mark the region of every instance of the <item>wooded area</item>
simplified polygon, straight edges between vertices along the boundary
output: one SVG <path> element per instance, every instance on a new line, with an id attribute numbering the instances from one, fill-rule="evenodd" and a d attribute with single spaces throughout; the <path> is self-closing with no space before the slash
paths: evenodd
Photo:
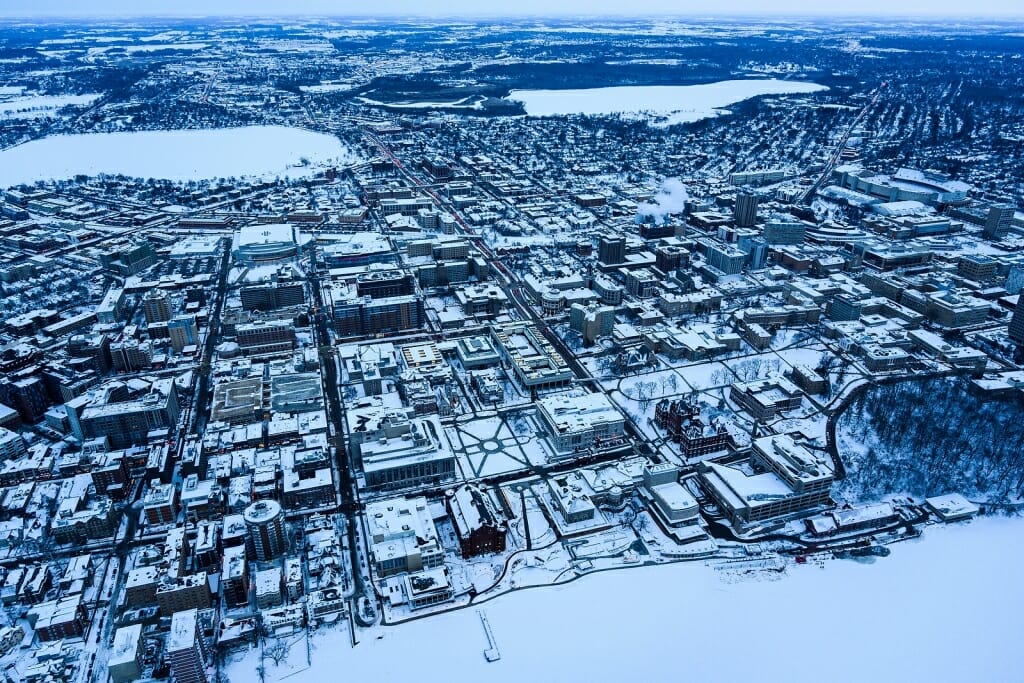
<path id="1" fill-rule="evenodd" d="M 929 496 L 949 492 L 959 492 L 973 499 L 1007 502 L 1020 498 L 1024 490 L 1024 413 L 1020 399 L 986 399 L 968 392 L 967 380 L 944 378 L 877 386 L 861 394 L 840 419 L 837 430 L 840 452 L 848 466 L 848 478 L 837 487 L 837 496 L 847 500 L 875 499 L 893 493 L 906 493 L 918 496 Z"/>

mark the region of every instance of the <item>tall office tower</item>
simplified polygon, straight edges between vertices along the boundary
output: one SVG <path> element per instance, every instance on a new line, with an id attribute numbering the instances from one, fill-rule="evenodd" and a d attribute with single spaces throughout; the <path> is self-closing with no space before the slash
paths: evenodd
<path id="1" fill-rule="evenodd" d="M 989 239 L 1000 239 L 1006 236 L 1012 223 L 1015 211 L 1014 207 L 1010 205 L 995 205 L 990 208 L 983 232 L 984 236 Z"/>
<path id="2" fill-rule="evenodd" d="M 286 546 L 285 541 L 282 510 L 280 504 L 272 500 L 261 500 L 248 505 L 243 514 L 247 529 L 249 546 L 253 556 L 258 561 L 268 561 L 280 556 L 284 551 Z"/>
<path id="3" fill-rule="evenodd" d="M 739 192 L 736 197 L 734 209 L 734 221 L 738 227 L 751 227 L 756 224 L 757 219 L 758 197 L 756 194 L 747 192 Z"/>
<path id="4" fill-rule="evenodd" d="M 191 609 L 173 613 L 171 627 L 166 646 L 167 656 L 175 683 L 208 683 L 206 669 L 207 664 L 206 649 L 198 626 L 198 609 Z"/>
<path id="5" fill-rule="evenodd" d="M 601 236 L 599 240 L 599 261 L 604 264 L 609 265 L 613 265 L 625 262 L 626 246 L 626 239 L 622 237 Z"/>
<path id="6" fill-rule="evenodd" d="M 1024 345 L 1024 296 L 1021 295 L 1015 308 L 1013 315 L 1009 324 L 1008 335 L 1011 339 L 1019 345 Z"/>

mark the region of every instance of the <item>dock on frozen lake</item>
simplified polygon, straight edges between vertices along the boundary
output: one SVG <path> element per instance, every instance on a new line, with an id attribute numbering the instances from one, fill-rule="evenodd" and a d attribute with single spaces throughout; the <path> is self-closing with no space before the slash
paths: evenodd
<path id="1" fill-rule="evenodd" d="M 488 648 L 484 651 L 484 655 L 488 662 L 493 662 L 500 659 L 500 653 L 498 649 L 486 615 L 483 610 L 477 610 L 488 644 Z"/>

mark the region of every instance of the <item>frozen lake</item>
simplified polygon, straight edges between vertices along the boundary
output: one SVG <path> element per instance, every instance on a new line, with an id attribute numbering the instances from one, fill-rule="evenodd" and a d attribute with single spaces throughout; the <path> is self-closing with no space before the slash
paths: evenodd
<path id="1" fill-rule="evenodd" d="M 233 177 L 303 177 L 311 175 L 327 164 L 345 165 L 358 159 L 334 136 L 284 126 L 252 126 L 248 127 L 217 129 L 128 132 L 52 136 L 23 144 L 0 152 L 0 187 L 51 179 L 68 179 L 78 175 L 120 174 L 132 177 L 183 181 Z"/>
<path id="2" fill-rule="evenodd" d="M 928 527 L 922 539 L 894 544 L 891 555 L 871 563 L 829 559 L 822 564 L 790 565 L 785 574 L 734 576 L 697 563 L 604 572 L 562 586 L 523 590 L 483 604 L 502 659 L 488 664 L 482 655 L 487 643 L 475 609 L 470 608 L 364 634 L 353 650 L 344 629 L 317 633 L 312 640 L 312 667 L 290 674 L 287 683 L 318 683 L 339 670 L 352 679 L 439 681 L 710 681 L 1018 681 L 1023 660 L 1018 641 L 1024 629 L 1024 582 L 1018 580 L 1024 567 L 1023 519 L 984 518 L 963 524 Z M 257 683 L 258 649 L 225 668 L 231 683 Z"/>
<path id="3" fill-rule="evenodd" d="M 658 125 L 669 125 L 696 121 L 723 113 L 722 108 L 750 98 L 763 95 L 800 94 L 827 90 L 826 86 L 808 82 L 786 81 L 775 79 L 752 79 L 748 80 L 730 80 L 698 85 L 680 86 L 624 86 L 571 90 L 513 90 L 507 99 L 523 102 L 528 114 L 532 116 L 634 114 L 644 113 L 667 118 Z"/>

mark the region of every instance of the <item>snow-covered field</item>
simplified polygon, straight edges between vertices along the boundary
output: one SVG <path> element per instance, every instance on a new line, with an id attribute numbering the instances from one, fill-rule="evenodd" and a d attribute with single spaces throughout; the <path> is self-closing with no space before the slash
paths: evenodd
<path id="1" fill-rule="evenodd" d="M 371 105 L 404 109 L 435 109 L 464 108 L 482 109 L 481 102 L 483 101 L 478 97 L 470 97 L 462 98 L 456 101 L 446 102 L 416 102 L 388 103 L 363 97 L 356 98 L 365 104 Z"/>
<path id="2" fill-rule="evenodd" d="M 299 86 L 299 90 L 306 93 L 310 93 L 314 94 L 336 92 L 342 92 L 352 90 L 355 86 L 349 83 L 323 83 L 316 85 L 311 85 Z"/>
<path id="3" fill-rule="evenodd" d="M 766 79 L 720 81 L 715 83 L 686 86 L 625 86 L 570 90 L 513 90 L 507 99 L 523 102 L 530 116 L 552 116 L 578 114 L 595 115 L 648 113 L 653 115 L 668 117 L 660 125 L 669 125 L 696 121 L 718 115 L 723 107 L 760 95 L 809 93 L 828 89 L 815 83 Z"/>
<path id="4" fill-rule="evenodd" d="M 126 47 L 125 51 L 129 53 L 144 52 L 151 52 L 163 50 L 190 50 L 194 51 L 203 50 L 209 47 L 209 44 L 197 42 L 181 42 L 177 43 L 150 44 L 144 45 L 131 45 Z"/>
<path id="5" fill-rule="evenodd" d="M 1024 583 L 1018 580 L 1024 565 L 1024 519 L 986 518 L 966 524 L 929 527 L 921 540 L 892 545 L 892 555 L 867 565 L 845 559 L 789 566 L 785 574 L 760 574 L 745 580 L 697 563 L 621 570 L 590 576 L 564 586 L 539 588 L 508 595 L 483 604 L 502 658 L 494 664 L 484 661 L 485 636 L 475 609 L 467 609 L 361 635 L 359 645 L 350 650 L 347 631 L 340 629 L 313 636 L 312 667 L 291 677 L 289 683 L 317 683 L 338 670 L 353 679 L 439 681 L 686 681 L 1019 681 L 1023 659 L 1018 642 L 1024 627 Z M 257 649 L 225 669 L 232 683 L 254 683 Z"/>
<path id="6" fill-rule="evenodd" d="M 59 96 L 38 96 L 20 97 L 0 102 L 0 119 L 7 118 L 34 118 L 50 115 L 58 109 L 67 106 L 82 106 L 89 105 L 102 95 L 96 94 L 87 94 L 85 95 Z M 0 94 L 8 94 L 1 91 Z"/>
<path id="7" fill-rule="evenodd" d="M 107 133 L 53 136 L 29 142 L 0 152 L 0 187 L 51 179 L 67 179 L 77 175 L 120 174 L 132 177 L 185 181 L 227 177 L 303 177 L 311 175 L 325 163 L 344 165 L 358 160 L 336 137 L 301 129 L 279 126 L 251 126 L 238 128 Z M 300 165 L 303 158 L 309 165 Z"/>

